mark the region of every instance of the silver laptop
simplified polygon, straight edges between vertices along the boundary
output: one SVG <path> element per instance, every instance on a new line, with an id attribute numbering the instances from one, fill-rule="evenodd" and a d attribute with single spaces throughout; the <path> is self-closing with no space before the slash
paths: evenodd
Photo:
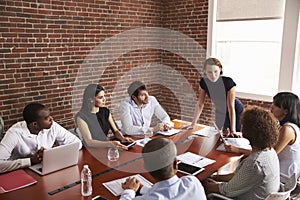
<path id="1" fill-rule="evenodd" d="M 67 167 L 75 165 L 78 163 L 79 149 L 79 145 L 78 141 L 77 143 L 62 145 L 46 150 L 44 150 L 43 155 L 43 162 L 29 167 L 30 169 L 39 174 L 42 175 L 48 174 L 52 172 L 60 170 Z"/>

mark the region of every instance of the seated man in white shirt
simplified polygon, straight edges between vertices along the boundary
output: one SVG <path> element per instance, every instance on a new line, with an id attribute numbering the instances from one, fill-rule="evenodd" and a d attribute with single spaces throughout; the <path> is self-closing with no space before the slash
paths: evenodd
<path id="1" fill-rule="evenodd" d="M 188 200 L 197 199 L 202 200 L 206 200 L 206 197 L 204 189 L 197 177 L 189 175 L 179 178 L 176 174 L 178 168 L 176 156 L 177 152 L 175 144 L 170 139 L 166 138 L 155 138 L 148 142 L 144 147 L 142 151 L 142 156 L 144 160 L 144 168 L 148 171 L 155 181 L 154 185 L 151 188 L 144 186 L 142 188 L 140 182 L 136 178 L 132 177 L 126 179 L 126 181 L 121 185 L 124 190 L 121 195 L 121 200 L 126 200 L 133 199 L 140 200 L 144 199 L 146 200 L 157 199 Z M 136 193 L 139 189 L 142 196 L 135 197 Z"/>
<path id="2" fill-rule="evenodd" d="M 120 108 L 120 117 L 123 131 L 128 135 L 144 135 L 149 129 L 153 132 L 164 130 L 169 130 L 173 125 L 168 115 L 165 111 L 161 106 L 154 96 L 149 96 L 145 86 L 142 82 L 138 81 L 134 81 L 128 88 L 128 93 L 130 97 L 121 103 Z M 150 127 L 153 114 L 162 122 L 158 123 L 155 127 Z"/>
<path id="3" fill-rule="evenodd" d="M 8 129 L 6 133 L 0 143 L 0 173 L 2 173 L 22 168 L 28 167 L 37 163 L 40 163 L 43 159 L 43 150 L 46 149 L 52 148 L 55 142 L 59 145 L 69 144 L 76 142 L 80 143 L 79 148 L 80 150 L 82 146 L 80 139 L 73 134 L 55 122 L 51 116 L 49 110 L 46 106 L 39 103 L 31 103 L 26 106 L 23 111 L 23 117 L 25 121 L 18 122 Z"/>

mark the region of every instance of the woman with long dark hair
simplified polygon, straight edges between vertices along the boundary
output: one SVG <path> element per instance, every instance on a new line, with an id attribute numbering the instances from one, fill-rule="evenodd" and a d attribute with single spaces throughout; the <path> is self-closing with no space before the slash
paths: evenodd
<path id="1" fill-rule="evenodd" d="M 79 129 L 82 138 L 84 143 L 88 147 L 105 147 L 114 146 L 122 149 L 126 149 L 128 148 L 124 145 L 120 142 L 133 141 L 131 138 L 124 137 L 123 135 L 117 127 L 114 121 L 109 109 L 105 105 L 106 100 L 105 95 L 105 91 L 103 87 L 97 84 L 89 84 L 84 91 L 82 105 L 80 111 L 77 113 L 75 118 L 76 124 Z M 116 139 L 111 141 L 108 138 L 108 134 L 110 129 L 114 135 Z"/>
<path id="2" fill-rule="evenodd" d="M 279 130 L 279 139 L 277 143 L 274 147 L 278 155 L 280 163 L 280 172 L 286 175 L 291 176 L 294 172 L 298 178 L 300 175 L 300 114 L 300 101 L 297 95 L 290 92 L 278 92 L 273 98 L 273 103 L 271 107 L 271 111 L 278 120 L 280 125 Z"/>

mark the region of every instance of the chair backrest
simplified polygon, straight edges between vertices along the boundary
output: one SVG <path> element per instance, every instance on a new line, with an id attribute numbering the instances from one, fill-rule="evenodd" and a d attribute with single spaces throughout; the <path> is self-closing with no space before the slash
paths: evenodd
<path id="1" fill-rule="evenodd" d="M 233 200 L 233 199 L 217 193 L 210 193 L 206 195 L 207 199 L 212 199 L 227 200 Z"/>
<path id="2" fill-rule="evenodd" d="M 1 116 L 0 117 L 0 142 L 3 137 L 5 132 L 4 129 L 4 122 Z"/>
<path id="3" fill-rule="evenodd" d="M 282 183 L 283 185 L 283 192 L 290 191 L 290 192 L 294 190 L 296 188 L 297 182 L 297 178 L 295 173 L 294 173 L 287 179 L 286 180 L 286 181 Z M 285 175 L 281 174 L 281 177 Z"/>
<path id="4" fill-rule="evenodd" d="M 267 196 L 265 200 L 285 200 L 289 198 L 290 194 L 290 192 L 274 192 L 276 193 L 272 193 Z"/>
<path id="5" fill-rule="evenodd" d="M 280 184 L 282 185 L 279 192 L 274 192 L 268 195 L 266 199 L 264 200 L 285 200 L 289 198 L 290 197 L 290 193 L 294 190 L 297 184 L 297 180 L 296 175 L 295 173 L 290 176 L 292 177 L 286 177 L 285 175 L 281 174 L 281 182 L 282 180 L 285 181 Z"/>

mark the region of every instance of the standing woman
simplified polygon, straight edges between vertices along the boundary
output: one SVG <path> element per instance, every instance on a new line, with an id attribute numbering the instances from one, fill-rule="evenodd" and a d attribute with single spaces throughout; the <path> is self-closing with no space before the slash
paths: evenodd
<path id="1" fill-rule="evenodd" d="M 75 117 L 75 121 L 77 126 L 78 127 L 84 143 L 88 147 L 107 147 L 114 146 L 126 150 L 127 148 L 126 146 L 121 144 L 120 141 L 124 142 L 127 141 L 134 141 L 130 138 L 124 137 L 115 124 L 115 123 L 109 109 L 105 105 L 106 100 L 105 96 L 105 92 L 103 87 L 97 84 L 91 84 L 86 87 L 83 96 L 82 107 Z M 109 141 L 107 136 L 109 132 L 111 130 L 117 140 Z"/>
<path id="2" fill-rule="evenodd" d="M 240 118 L 242 111 L 243 113 L 244 108 L 243 104 L 235 96 L 235 88 L 236 84 L 230 77 L 222 76 L 223 72 L 221 63 L 218 59 L 214 58 L 209 58 L 205 61 L 203 69 L 204 73 L 204 77 L 200 81 L 200 86 L 198 102 L 197 103 L 193 120 L 191 126 L 194 127 L 203 110 L 206 94 L 211 99 L 215 106 L 216 111 L 215 114 L 215 120 L 217 125 L 219 129 L 223 128 L 223 130 L 229 129 L 232 136 L 233 134 L 241 129 Z"/>
<path id="3" fill-rule="evenodd" d="M 273 98 L 273 102 L 271 107 L 271 111 L 278 120 L 280 124 L 279 133 L 279 139 L 277 143 L 274 148 L 277 152 L 280 163 L 280 172 L 286 175 L 290 176 L 295 172 L 298 178 L 300 175 L 300 114 L 300 101 L 297 95 L 290 92 L 281 92 L 276 94 Z"/>

